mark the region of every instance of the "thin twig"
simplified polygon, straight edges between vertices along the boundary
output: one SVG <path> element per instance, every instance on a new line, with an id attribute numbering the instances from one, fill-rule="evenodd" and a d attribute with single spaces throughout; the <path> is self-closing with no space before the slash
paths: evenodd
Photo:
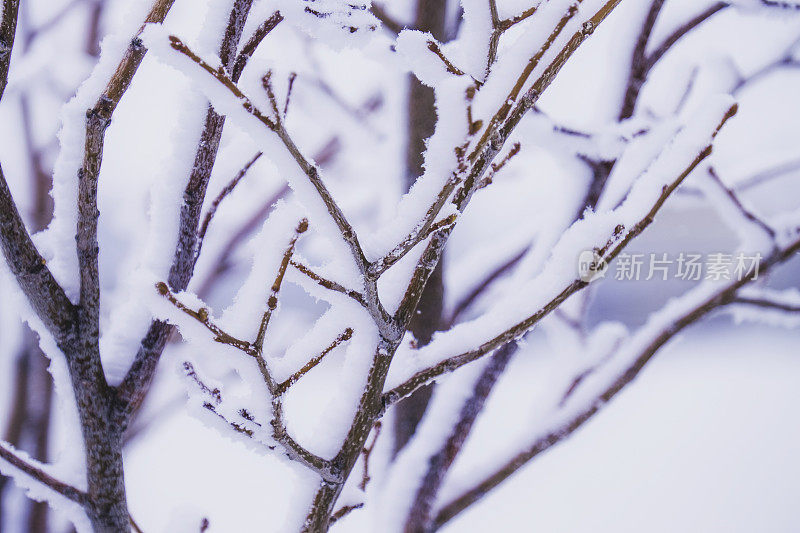
<path id="1" fill-rule="evenodd" d="M 646 69 L 650 70 L 677 41 L 717 13 L 731 5 L 727 2 L 717 2 L 683 24 L 671 33 L 646 59 Z"/>
<path id="2" fill-rule="evenodd" d="M 288 389 L 319 364 L 325 356 L 337 347 L 351 338 L 353 333 L 352 328 L 346 328 L 335 340 L 318 355 L 310 360 L 299 370 L 284 381 L 278 384 L 275 389 L 275 395 L 283 395 Z"/>
<path id="3" fill-rule="evenodd" d="M 428 40 L 427 45 L 428 49 L 436 55 L 442 62 L 445 66 L 446 70 L 450 73 L 458 76 L 462 76 L 465 74 L 462 70 L 457 67 L 445 56 L 438 43 L 433 40 Z"/>
<path id="4" fill-rule="evenodd" d="M 264 39 L 284 18 L 279 11 L 275 11 L 272 15 L 261 24 L 243 47 L 241 51 L 236 58 L 231 71 L 231 76 L 235 81 L 240 76 L 249 60 L 255 52 L 259 45 Z"/>
<path id="5" fill-rule="evenodd" d="M 452 312 L 446 322 L 448 326 L 452 327 L 458 320 L 465 311 L 469 309 L 476 300 L 497 280 L 507 273 L 523 259 L 530 248 L 526 246 L 514 256 L 497 267 L 493 270 L 471 290 L 468 294 L 458 301 L 454 307 Z"/>
<path id="6" fill-rule="evenodd" d="M 342 285 L 334 281 L 328 279 L 321 276 L 305 265 L 293 260 L 289 263 L 296 269 L 319 285 L 329 290 L 343 294 L 353 299 L 361 305 L 366 307 L 366 302 L 364 296 L 359 292 L 354 290 L 348 289 Z"/>
<path id="7" fill-rule="evenodd" d="M 436 365 L 418 372 L 399 386 L 384 394 L 384 404 L 388 406 L 411 394 L 439 376 L 453 371 L 489 353 L 524 334 L 535 324 L 561 305 L 569 297 L 588 286 L 588 282 L 576 279 L 532 315 L 474 349 L 445 359 Z M 712 149 L 709 145 L 702 150 L 682 173 L 670 184 L 664 187 L 661 194 L 647 214 L 641 219 L 619 240 L 611 238 L 607 246 L 599 250 L 600 255 L 608 262 L 617 256 L 627 245 L 650 225 L 665 202 L 689 174 L 704 160 L 711 154 Z M 730 108 L 712 135 L 712 141 L 719 130 L 736 111 L 738 106 L 734 105 Z"/>
<path id="8" fill-rule="evenodd" d="M 259 357 L 262 355 L 264 342 L 269 322 L 273 312 L 277 307 L 278 301 L 278 297 L 286 271 L 290 263 L 297 241 L 302 233 L 308 230 L 308 219 L 302 219 L 295 230 L 295 234 L 290 241 L 284 254 L 267 300 L 267 308 L 263 314 L 257 335 L 252 345 Z"/>
<path id="9" fill-rule="evenodd" d="M 792 313 L 800 313 L 800 305 L 793 305 L 778 301 L 771 300 L 766 298 L 753 298 L 741 296 L 737 296 L 731 303 L 742 304 L 766 309 L 770 309 Z"/>
<path id="10" fill-rule="evenodd" d="M 216 198 L 212 201 L 200 227 L 198 234 L 197 254 L 200 254 L 206 233 L 211 222 L 216 213 L 218 208 L 221 203 L 235 188 L 255 163 L 262 156 L 262 152 L 258 152 L 249 160 L 220 192 Z"/>
<path id="11" fill-rule="evenodd" d="M 66 498 L 82 505 L 86 503 L 87 499 L 87 494 L 76 488 L 53 477 L 39 468 L 33 465 L 18 455 L 16 451 L 9 445 L 0 441 L 0 458 L 8 463 L 15 468 Z"/>
<path id="12" fill-rule="evenodd" d="M 332 514 L 330 518 L 330 524 L 332 524 L 348 515 L 349 513 L 353 511 L 364 507 L 364 503 L 359 503 L 357 504 L 345 505 Z"/>
<path id="13" fill-rule="evenodd" d="M 166 283 L 162 282 L 157 282 L 156 287 L 157 291 L 168 300 L 171 304 L 184 313 L 198 321 L 207 329 L 215 335 L 214 341 L 231 346 L 247 353 L 252 353 L 253 347 L 250 342 L 239 339 L 227 333 L 214 323 L 210 318 L 208 308 L 202 307 L 196 311 L 183 304 L 170 290 Z"/>
<path id="14" fill-rule="evenodd" d="M 288 78 L 287 85 L 287 89 L 285 101 L 283 111 L 283 116 L 285 121 L 288 111 L 293 88 L 297 75 L 295 72 L 291 72 Z"/>
<path id="15" fill-rule="evenodd" d="M 713 167 L 709 167 L 708 172 L 712 182 L 722 191 L 745 220 L 759 228 L 774 242 L 776 237 L 775 230 L 744 206 L 736 193 L 725 185 L 718 175 Z"/>
<path id="16" fill-rule="evenodd" d="M 371 478 L 369 474 L 369 460 L 378 440 L 382 427 L 381 421 L 376 421 L 373 427 L 373 438 L 372 442 L 369 446 L 365 446 L 362 451 L 363 463 L 362 479 L 358 487 L 363 491 L 366 491 L 367 486 Z"/>

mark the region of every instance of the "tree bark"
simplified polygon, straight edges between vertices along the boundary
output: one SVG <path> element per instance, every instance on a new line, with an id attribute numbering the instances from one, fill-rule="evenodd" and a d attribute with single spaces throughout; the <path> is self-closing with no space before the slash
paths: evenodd
<path id="1" fill-rule="evenodd" d="M 406 178 L 406 187 L 410 188 L 423 171 L 425 142 L 433 134 L 436 122 L 435 98 L 433 89 L 422 84 L 413 74 L 409 79 L 409 85 L 407 105 Z M 409 328 L 420 347 L 429 343 L 433 335 L 441 326 L 443 315 L 444 284 L 443 279 L 443 266 L 441 260 L 430 277 Z M 394 412 L 394 454 L 398 453 L 413 435 L 426 409 L 434 387 L 430 386 L 417 392 L 397 405 Z M 445 40 L 445 28 L 446 0 L 418 0 L 414 27 L 421 31 L 428 31 L 437 39 L 441 41 Z"/>

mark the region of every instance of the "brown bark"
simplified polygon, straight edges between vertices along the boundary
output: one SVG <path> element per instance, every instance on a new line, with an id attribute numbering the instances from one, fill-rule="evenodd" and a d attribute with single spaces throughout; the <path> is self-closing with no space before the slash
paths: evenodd
<path id="1" fill-rule="evenodd" d="M 433 134 L 436 122 L 435 97 L 432 89 L 424 85 L 413 75 L 409 77 L 407 108 L 406 176 L 406 187 L 410 188 L 423 171 L 425 142 Z M 419 346 L 427 345 L 436 331 L 440 329 L 442 320 L 444 289 L 442 265 L 441 261 L 429 279 L 409 328 Z M 432 386 L 422 389 L 396 406 L 394 413 L 394 453 L 398 453 L 413 435 L 426 409 L 432 393 Z M 416 18 L 414 27 L 421 31 L 429 31 L 437 40 L 445 40 L 445 26 L 446 0 L 418 0 Z"/>

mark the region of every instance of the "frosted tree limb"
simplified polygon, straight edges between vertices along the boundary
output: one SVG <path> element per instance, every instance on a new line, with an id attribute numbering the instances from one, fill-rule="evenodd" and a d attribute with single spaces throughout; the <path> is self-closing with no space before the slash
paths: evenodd
<path id="1" fill-rule="evenodd" d="M 357 302 L 363 307 L 367 307 L 367 306 L 364 296 L 359 292 L 347 288 L 337 282 L 328 279 L 321 276 L 305 265 L 299 262 L 292 260 L 291 265 L 303 274 L 324 288 L 336 292 L 343 294 L 351 298 Z"/>
<path id="2" fill-rule="evenodd" d="M 250 159 L 221 191 L 214 199 L 208 209 L 198 232 L 198 248 L 197 255 L 201 253 L 203 242 L 209 226 L 219 207 L 223 200 L 229 196 L 246 175 L 250 169 L 258 160 L 262 156 L 262 152 L 258 152 Z"/>
<path id="3" fill-rule="evenodd" d="M 72 303 L 47 267 L 44 259 L 34 245 L 20 215 L 1 167 L 0 168 L 0 247 L 11 272 L 39 318 L 60 345 L 74 341 L 74 320 L 76 311 Z M 6 85 L 16 30 L 19 5 L 18 0 L 6 0 L 3 5 L 2 19 L 0 21 L 0 99 L 2 98 Z"/>
<path id="4" fill-rule="evenodd" d="M 80 306 L 82 343 L 94 353 L 99 361 L 99 310 L 100 306 L 99 247 L 97 240 L 97 225 L 99 214 L 97 206 L 97 190 L 105 140 L 105 132 L 111 121 L 113 114 L 142 62 L 147 51 L 139 37 L 148 23 L 162 22 L 173 5 L 175 0 L 158 0 L 153 5 L 144 22 L 128 47 L 110 80 L 92 108 L 87 111 L 83 163 L 78 172 L 78 209 L 76 241 L 80 281 Z"/>
<path id="5" fill-rule="evenodd" d="M 279 293 L 299 236 L 308 229 L 308 221 L 303 219 L 298 225 L 283 255 L 270 291 L 255 339 L 251 341 L 242 340 L 227 333 L 210 319 L 210 311 L 204 307 L 194 310 L 182 303 L 169 289 L 166 283 L 160 282 L 156 286 L 159 293 L 178 309 L 199 322 L 215 336 L 214 340 L 232 347 L 254 359 L 271 398 L 272 418 L 270 425 L 272 429 L 271 436 L 282 448 L 282 452 L 292 460 L 298 462 L 321 476 L 324 480 L 340 482 L 341 475 L 333 466 L 331 462 L 312 453 L 292 438 L 285 425 L 281 396 L 296 382 L 321 362 L 324 357 L 343 342 L 351 338 L 353 331 L 349 327 L 319 355 L 312 359 L 302 368 L 283 382 L 277 382 L 269 368 L 263 353 L 265 337 L 273 312 L 277 309 Z M 191 364 L 185 363 L 184 367 L 189 377 L 198 384 L 201 390 L 215 399 L 215 403 L 206 403 L 204 407 L 223 420 L 237 432 L 253 437 L 253 431 L 225 417 L 216 408 L 222 401 L 219 391 L 209 387 L 202 382 Z M 251 418 L 245 418 L 250 422 L 261 425 Z M 274 446 L 266 445 L 271 450 Z"/>
<path id="6" fill-rule="evenodd" d="M 461 354 L 450 357 L 427 369 L 420 371 L 403 383 L 384 394 L 384 404 L 390 405 L 407 396 L 439 376 L 453 371 L 489 353 L 510 341 L 519 337 L 551 312 L 557 308 L 568 298 L 589 285 L 586 281 L 576 279 L 562 290 L 545 305 L 529 317 L 475 348 Z M 703 148 L 685 170 L 663 190 L 647 213 L 617 241 L 613 235 L 604 249 L 598 250 L 599 255 L 609 262 L 625 248 L 627 244 L 643 232 L 652 222 L 655 216 L 669 197 L 692 171 L 711 154 L 712 145 L 710 144 Z M 712 139 L 729 118 L 735 114 L 737 106 L 733 105 L 727 112 L 712 135 Z"/>
<path id="7" fill-rule="evenodd" d="M 255 52 L 259 45 L 270 32 L 277 27 L 279 23 L 284 19 L 279 11 L 276 11 L 258 27 L 242 48 L 235 60 L 234 64 L 230 71 L 233 80 L 238 80 L 246 65 L 249 60 Z"/>
<path id="8" fill-rule="evenodd" d="M 455 191 L 453 202 L 457 211 L 463 211 L 479 184 L 480 179 L 501 149 L 503 144 L 527 111 L 550 84 L 559 70 L 593 31 L 615 8 L 620 0 L 610 0 L 601 6 L 572 37 L 554 58 L 522 99 L 523 105 L 519 105 L 509 114 L 511 104 L 507 100 L 496 114 L 498 125 L 487 125 L 487 131 L 491 131 L 491 142 L 475 149 L 476 156 L 467 169 L 466 152 L 462 149 L 465 178 L 459 190 Z M 383 388 L 393 356 L 399 345 L 400 337 L 384 337 L 378 343 L 355 416 L 344 442 L 334 460 L 346 473 L 351 470 L 361 452 L 375 420 L 383 414 L 388 404 Z M 428 279 L 438 263 L 453 226 L 449 226 L 433 233 L 415 268 L 410 282 L 396 313 L 392 319 L 396 327 L 404 331 L 418 303 Z M 303 531 L 316 531 L 323 530 L 328 526 L 335 502 L 342 489 L 341 485 L 330 486 L 322 483 L 307 516 Z M 521 87 L 533 71 L 526 66 L 517 83 Z M 571 9 L 565 16 L 569 21 L 574 15 Z"/>
<path id="9" fill-rule="evenodd" d="M 225 119 L 209 105 L 193 165 L 183 196 L 184 203 L 181 207 L 178 238 L 167 282 L 170 288 L 175 291 L 185 290 L 193 274 L 199 251 L 198 227 L 209 180 L 215 163 Z M 141 342 L 133 363 L 117 389 L 117 394 L 120 400 L 119 416 L 126 427 L 143 401 L 152 381 L 159 358 L 174 327 L 164 322 L 156 320 L 152 322 Z M 231 68 L 236 58 L 236 53 L 246 21 L 253 4 L 253 0 L 234 0 L 223 39 L 220 46 L 220 57 L 225 68 Z M 237 79 L 247 62 L 248 56 L 235 78 Z"/>
<path id="10" fill-rule="evenodd" d="M 0 168 L 0 244 L 8 267 L 39 318 L 60 345 L 74 342 L 76 334 L 74 330 L 76 309 L 47 267 L 45 260 L 39 253 L 26 230 L 10 191 L 1 167 Z"/>
<path id="11" fill-rule="evenodd" d="M 627 346 L 643 346 L 631 356 L 631 363 L 611 378 L 608 383 L 591 401 L 581 402 L 582 406 L 570 413 L 566 418 L 558 417 L 557 425 L 545 431 L 529 446 L 471 488 L 465 491 L 440 508 L 435 519 L 433 529 L 438 529 L 468 507 L 481 499 L 493 489 L 535 457 L 567 438 L 597 413 L 629 383 L 638 376 L 641 371 L 663 345 L 684 329 L 716 309 L 735 301 L 737 291 L 752 281 L 754 274 L 752 270 L 740 279 L 705 297 L 696 305 L 683 306 L 675 305 L 676 311 L 659 320 L 661 327 L 652 333 L 647 327 L 628 342 Z M 800 249 L 800 240 L 795 240 L 785 248 L 772 254 L 761 262 L 759 272 L 766 272 L 797 254 Z M 691 302 L 695 292 L 680 297 L 680 302 Z"/>
<path id="12" fill-rule="evenodd" d="M 213 77 L 235 97 L 240 102 L 243 109 L 257 119 L 266 127 L 276 133 L 285 146 L 319 194 L 329 213 L 339 229 L 344 239 L 350 247 L 357 264 L 365 269 L 367 263 L 354 230 L 322 181 L 317 167 L 304 157 L 282 125 L 259 110 L 247 96 L 241 91 L 233 80 L 223 73 L 213 67 L 195 53 L 176 36 L 169 36 L 170 44 L 174 50 L 184 55 Z"/>
<path id="13" fill-rule="evenodd" d="M 86 503 L 86 493 L 74 487 L 55 478 L 43 470 L 31 459 L 25 457 L 16 450 L 8 443 L 0 441 L 0 460 L 4 461 L 20 472 L 38 482 L 49 488 L 66 498 L 82 505 Z M 16 475 L 13 471 L 7 471 L 0 466 L 0 470 L 4 470 L 4 474 L 13 477 Z"/>
<path id="14" fill-rule="evenodd" d="M 265 127 L 276 134 L 316 191 L 326 210 L 337 227 L 342 239 L 349 248 L 354 261 L 364 278 L 365 291 L 364 295 L 370 313 L 383 336 L 390 339 L 398 339 L 403 335 L 403 331 L 384 308 L 378 296 L 377 280 L 368 275 L 369 263 L 364 254 L 355 231 L 322 180 L 318 167 L 307 159 L 296 145 L 281 121 L 279 114 L 272 118 L 263 113 L 255 105 L 224 72 L 215 68 L 195 53 L 176 36 L 169 36 L 170 45 L 172 49 L 186 57 L 209 75 L 234 97 L 241 107 Z"/>
<path id="15" fill-rule="evenodd" d="M 512 110 L 512 106 L 523 87 L 541 58 L 567 24 L 577 14 L 577 7 L 575 3 L 563 16 L 541 49 L 531 59 L 518 78 L 508 97 L 496 113 L 472 152 L 467 158 L 472 164 L 460 188 L 454 196 L 453 202 L 457 210 L 463 211 L 478 186 L 482 177 L 500 151 L 503 145 L 526 112 L 532 108 L 566 62 L 579 47 L 617 6 L 620 0 L 611 0 L 603 4 L 581 27 L 568 41 Z M 402 323 L 409 318 L 411 313 L 416 307 L 425 284 L 438 263 L 446 243 L 452 230 L 452 225 L 434 233 L 416 267 L 410 283 L 395 315 L 395 319 Z"/>

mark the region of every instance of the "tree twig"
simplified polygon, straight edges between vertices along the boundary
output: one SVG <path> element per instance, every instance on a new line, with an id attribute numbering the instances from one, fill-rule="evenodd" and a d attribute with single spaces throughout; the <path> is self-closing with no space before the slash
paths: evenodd
<path id="1" fill-rule="evenodd" d="M 348 289 L 337 282 L 328 279 L 321 276 L 305 265 L 296 261 L 292 260 L 291 265 L 303 274 L 321 286 L 329 290 L 343 294 L 351 298 L 364 307 L 367 305 L 364 296 L 360 292 Z"/>
<path id="2" fill-rule="evenodd" d="M 618 373 L 618 377 L 598 394 L 596 398 L 565 421 L 535 440 L 532 444 L 474 486 L 453 499 L 439 510 L 432 529 L 438 529 L 468 507 L 482 498 L 503 481 L 535 457 L 567 438 L 590 419 L 636 377 L 662 346 L 684 329 L 716 309 L 735 301 L 735 295 L 740 288 L 752 281 L 753 272 L 751 272 L 704 299 L 701 303 L 676 317 L 655 335 L 636 356 L 628 367 Z M 800 240 L 791 243 L 787 248 L 776 252 L 760 264 L 760 271 L 764 272 L 794 256 L 800 249 Z"/>
<path id="3" fill-rule="evenodd" d="M 318 355 L 310 360 L 299 370 L 282 382 L 276 385 L 275 392 L 278 396 L 284 394 L 289 388 L 321 362 L 325 356 L 337 347 L 351 338 L 353 333 L 352 328 L 346 328 L 335 340 Z"/>
<path id="4" fill-rule="evenodd" d="M 363 491 L 366 491 L 367 486 L 371 478 L 369 474 L 369 461 L 372 453 L 377 443 L 382 427 L 381 421 L 376 421 L 373 428 L 373 439 L 370 445 L 364 447 L 362 451 L 363 465 L 362 479 L 358 487 Z"/>
<path id="5" fill-rule="evenodd" d="M 218 114 L 209 106 L 192 168 L 183 196 L 184 202 L 181 207 L 178 238 L 167 282 L 174 291 L 185 290 L 192 276 L 198 255 L 198 228 L 208 183 L 214 166 L 224 125 L 224 117 Z M 119 404 L 118 415 L 124 428 L 127 426 L 143 401 L 152 381 L 158 361 L 168 339 L 174 330 L 173 326 L 161 321 L 153 321 L 141 341 L 133 362 L 125 377 L 117 389 Z M 224 37 L 220 46 L 220 57 L 225 68 L 229 68 L 235 59 L 235 55 L 253 0 L 235 0 L 229 16 Z M 233 79 L 238 79 L 239 71 Z"/>
<path id="6" fill-rule="evenodd" d="M 231 69 L 231 76 L 233 80 L 238 80 L 246 65 L 249 60 L 255 52 L 259 45 L 264 39 L 284 18 L 279 11 L 275 11 L 271 16 L 262 23 L 244 45 L 235 60 Z"/>
<path id="7" fill-rule="evenodd" d="M 332 514 L 330 520 L 330 524 L 332 524 L 339 520 L 343 518 L 353 511 L 364 507 L 364 503 L 357 503 L 359 504 L 346 505 L 342 507 Z"/>
<path id="8" fill-rule="evenodd" d="M 211 222 L 220 204 L 235 188 L 248 172 L 250 169 L 262 155 L 262 152 L 258 152 L 249 160 L 220 192 L 211 203 L 198 232 L 198 237 L 197 254 L 200 254 L 206 233 Z"/>
<path id="9" fill-rule="evenodd" d="M 417 373 L 399 386 L 384 394 L 384 404 L 390 405 L 407 396 L 442 374 L 448 373 L 491 352 L 523 334 L 539 321 L 561 305 L 570 296 L 588 286 L 587 282 L 577 278 L 532 315 L 477 347 L 461 354 L 444 359 L 440 363 Z M 629 242 L 642 233 L 650 224 L 667 199 L 692 171 L 711 154 L 711 144 L 702 150 L 682 173 L 669 185 L 664 187 L 660 195 L 648 213 L 626 232 L 624 237 L 617 242 L 609 249 L 602 249 L 600 254 L 608 263 L 623 250 Z M 735 114 L 737 108 L 734 104 L 725 115 L 713 134 L 712 139 L 729 118 Z"/>
<path id="10" fill-rule="evenodd" d="M 10 445 L 0 441 L 0 458 L 15 468 L 66 498 L 82 505 L 86 503 L 87 499 L 86 493 L 72 486 L 57 479 L 30 463 L 19 455 Z"/>

